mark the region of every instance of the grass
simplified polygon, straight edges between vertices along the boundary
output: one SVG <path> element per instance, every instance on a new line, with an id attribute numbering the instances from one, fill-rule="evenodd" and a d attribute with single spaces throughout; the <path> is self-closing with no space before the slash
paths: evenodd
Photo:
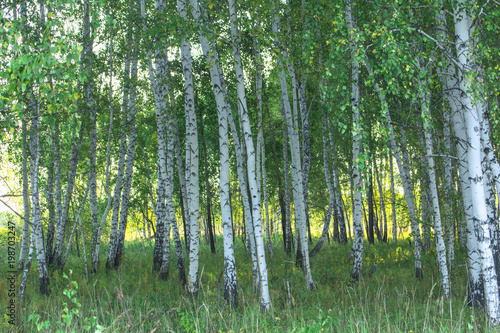
<path id="1" fill-rule="evenodd" d="M 217 288 L 218 278 L 223 266 L 222 239 L 217 239 L 217 255 L 211 255 L 209 246 L 202 241 L 200 253 L 200 291 L 197 297 L 188 296 L 177 281 L 175 259 L 171 264 L 169 281 L 162 281 L 151 270 L 153 242 L 130 241 L 126 244 L 125 257 L 119 269 L 107 272 L 104 267 L 105 257 L 101 257 L 101 266 L 98 274 L 86 281 L 82 259 L 71 255 L 63 273 L 57 270 L 51 272 L 51 296 L 45 297 L 38 294 L 36 264 L 31 269 L 23 306 L 17 306 L 16 325 L 10 329 L 17 332 L 38 332 L 35 323 L 27 318 L 39 315 L 39 323 L 47 321 L 50 326 L 40 331 L 55 332 L 58 326 L 65 332 L 84 332 L 84 318 L 95 317 L 98 324 L 105 327 L 105 332 L 374 332 L 476 332 L 495 331 L 489 325 L 482 311 L 469 308 L 466 304 L 466 283 L 465 250 L 457 249 L 456 268 L 451 272 L 452 298 L 447 301 L 442 295 L 434 253 L 424 254 L 424 280 L 418 281 L 414 278 L 412 250 L 408 242 L 365 245 L 362 277 L 358 283 L 351 286 L 349 275 L 351 266 L 349 259 L 350 245 L 326 244 L 318 255 L 310 260 L 316 289 L 307 291 L 303 274 L 283 252 L 280 238 L 276 237 L 274 243 L 275 256 L 267 259 L 272 306 L 269 314 L 262 314 L 259 309 L 258 296 L 253 295 L 250 256 L 245 250 L 240 239 L 236 239 L 235 244 L 239 292 L 239 308 L 232 310 L 217 301 Z M 6 272 L 2 269 L 0 276 L 0 308 L 5 309 L 8 302 Z M 82 307 L 76 305 L 62 292 L 69 289 L 76 290 L 75 297 Z M 68 328 L 64 323 L 63 316 L 73 309 L 77 309 Z M 369 277 L 368 271 L 375 262 L 379 265 L 374 275 Z M 77 282 L 77 289 L 64 276 L 71 269 L 73 273 L 68 279 Z M 122 301 L 116 294 L 115 287 L 123 294 Z M 10 327 L 4 323 L 0 331 L 7 331 Z M 19 285 L 21 278 L 20 274 L 16 280 Z M 102 253 L 108 253 L 105 246 Z M 130 328 L 128 314 L 132 323 Z"/>

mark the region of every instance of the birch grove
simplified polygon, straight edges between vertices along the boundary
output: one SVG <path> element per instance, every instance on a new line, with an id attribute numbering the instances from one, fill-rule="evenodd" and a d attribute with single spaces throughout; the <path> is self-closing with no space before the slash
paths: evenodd
<path id="1" fill-rule="evenodd" d="M 139 267 L 161 286 L 177 285 L 179 295 L 196 305 L 198 314 L 213 305 L 203 297 L 223 297 L 230 311 L 254 303 L 277 322 L 297 308 L 299 296 L 323 294 L 322 280 L 328 279 L 350 287 L 394 279 L 402 269 L 418 281 L 435 281 L 440 294 L 453 305 L 461 289 L 468 305 L 484 313 L 489 326 L 500 325 L 500 164 L 498 160 L 500 102 L 498 24 L 500 5 L 497 1 L 436 0 L 424 3 L 367 1 L 317 2 L 305 0 L 276 1 L 134 0 L 127 2 L 60 1 L 56 3 L 19 1 L 0 5 L 2 12 L 0 62 L 0 164 L 0 222 L 13 223 L 15 233 L 15 270 L 24 272 L 16 291 L 19 302 L 31 303 L 30 267 L 38 269 L 38 291 L 47 296 L 50 283 L 71 266 L 92 285 L 104 270 L 111 276 L 125 274 L 139 252 L 149 258 Z M 188 316 L 179 310 L 175 316 L 184 320 L 185 330 L 216 329 L 196 321 L 196 329 L 188 325 Z M 134 319 L 118 289 L 117 296 L 132 328 Z M 324 268 L 328 260 L 338 260 L 345 266 Z M 136 281 L 137 289 L 151 282 L 142 278 Z M 344 257 L 331 256 L 331 250 L 339 251 Z M 171 264 L 178 269 L 174 282 Z M 293 276 L 299 268 L 304 275 Z"/>

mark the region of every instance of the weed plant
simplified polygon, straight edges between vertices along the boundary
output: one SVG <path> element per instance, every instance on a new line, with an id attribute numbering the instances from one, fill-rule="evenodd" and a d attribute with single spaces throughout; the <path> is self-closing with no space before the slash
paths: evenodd
<path id="1" fill-rule="evenodd" d="M 482 311 L 466 306 L 466 286 L 467 276 L 464 249 L 456 250 L 455 266 L 451 271 L 452 296 L 449 301 L 442 296 L 435 255 L 432 250 L 423 256 L 424 279 L 419 281 L 414 278 L 412 247 L 408 242 L 365 244 L 362 276 L 357 284 L 352 284 L 350 277 L 351 264 L 349 258 L 351 244 L 327 243 L 316 257 L 311 259 L 312 272 L 316 287 L 313 291 L 306 290 L 303 273 L 283 251 L 280 239 L 277 235 L 273 240 L 274 256 L 267 259 L 272 308 L 268 314 L 261 314 L 257 296 L 253 294 L 250 256 L 239 237 L 235 241 L 235 248 L 239 294 L 239 306 L 235 311 L 226 306 L 223 300 L 218 303 L 217 290 L 219 277 L 223 268 L 222 238 L 216 239 L 217 254 L 212 254 L 208 245 L 202 241 L 200 252 L 200 290 L 197 296 L 188 296 L 177 280 L 175 256 L 171 262 L 169 280 L 160 280 L 158 274 L 152 272 L 153 240 L 127 242 L 123 262 L 117 270 L 106 271 L 104 266 L 107 249 L 104 245 L 98 274 L 85 279 L 83 260 L 72 253 L 63 272 L 56 270 L 51 271 L 51 296 L 39 295 L 36 263 L 32 266 L 22 307 L 17 304 L 16 327 L 7 325 L 5 315 L 0 332 L 38 332 L 37 324 L 45 323 L 40 332 L 61 332 L 88 332 L 89 323 L 94 323 L 90 331 L 115 332 L 368 332 L 477 332 L 495 331 L 489 325 Z M 7 305 L 7 280 L 3 268 L 0 277 L 0 308 L 5 309 Z M 70 326 L 65 324 L 68 312 L 72 314 Z M 369 269 L 377 264 L 376 272 L 369 275 Z M 71 270 L 70 280 L 64 277 Z M 68 289 L 72 289 L 69 303 Z M 82 306 L 74 305 L 73 298 Z"/>

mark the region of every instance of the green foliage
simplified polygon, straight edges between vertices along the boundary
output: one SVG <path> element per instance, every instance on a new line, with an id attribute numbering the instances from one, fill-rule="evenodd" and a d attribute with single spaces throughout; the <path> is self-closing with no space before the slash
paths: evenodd
<path id="1" fill-rule="evenodd" d="M 69 276 L 63 273 L 63 278 L 68 280 L 68 287 L 61 292 L 69 299 L 70 303 L 65 302 L 63 303 L 64 307 L 62 310 L 61 320 L 56 320 L 53 324 L 49 319 L 40 321 L 41 317 L 35 309 L 28 317 L 28 323 L 33 323 L 39 333 L 40 332 L 54 331 L 57 333 L 71 332 L 72 333 L 81 331 L 99 333 L 104 332 L 105 327 L 97 323 L 97 319 L 95 316 L 82 318 L 78 309 L 83 305 L 77 300 L 78 284 L 76 281 L 71 280 L 72 271 L 70 268 L 69 272 L 70 272 Z M 74 324 L 78 319 L 79 323 Z"/>

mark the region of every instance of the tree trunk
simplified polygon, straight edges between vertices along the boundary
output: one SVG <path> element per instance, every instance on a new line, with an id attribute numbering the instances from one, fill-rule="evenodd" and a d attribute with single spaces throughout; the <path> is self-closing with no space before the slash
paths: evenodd
<path id="1" fill-rule="evenodd" d="M 421 106 L 422 110 L 422 117 L 424 128 L 424 133 L 427 163 L 424 167 L 428 170 L 430 184 L 431 199 L 433 211 L 434 225 L 434 235 L 436 246 L 437 259 L 440 272 L 441 272 L 441 280 L 444 296 L 448 299 L 450 299 L 450 290 L 448 268 L 446 260 L 446 250 L 441 222 L 441 215 L 437 187 L 435 162 L 433 156 L 434 152 L 431 130 L 432 122 L 429 105 L 430 103 L 430 96 L 428 90 L 427 84 L 421 80 L 419 80 Z M 422 72 L 423 70 L 418 60 L 418 66 Z"/>
<path id="2" fill-rule="evenodd" d="M 211 251 L 211 253 L 216 253 L 214 237 L 213 224 L 211 213 L 211 195 L 209 178 L 208 163 L 208 157 L 207 150 L 204 133 L 204 128 L 203 117 L 200 110 L 200 112 L 198 116 L 200 120 L 200 136 L 202 147 L 203 158 L 204 164 L 205 184 L 206 198 L 206 205 L 207 213 L 206 211 L 207 226 L 209 234 L 209 240 Z"/>
<path id="3" fill-rule="evenodd" d="M 474 231 L 477 238 L 479 254 L 484 282 L 484 292 L 487 316 L 494 325 L 500 323 L 500 303 L 498 290 L 499 290 L 492 251 L 490 245 L 491 243 L 486 206 L 486 202 L 481 165 L 480 152 L 480 125 L 474 107 L 474 98 L 470 92 L 473 83 L 469 76 L 459 73 L 459 85 L 462 90 L 460 100 L 462 104 L 461 113 L 464 118 L 465 131 L 469 144 L 467 151 L 467 156 L 470 186 L 473 195 L 472 199 L 473 215 L 476 219 L 475 227 Z M 456 41 L 456 49 L 458 56 L 458 61 L 466 70 L 471 62 L 470 35 L 472 20 L 465 11 L 465 0 L 459 0 L 454 17 Z"/>
<path id="4" fill-rule="evenodd" d="M 30 129 L 30 138 L 29 142 L 30 156 L 31 200 L 32 204 L 32 232 L 34 236 L 34 241 L 36 249 L 36 255 L 39 279 L 39 289 L 41 294 L 46 295 L 50 294 L 49 283 L 49 279 L 46 260 L 45 257 L 43 233 L 39 198 L 38 171 L 40 157 L 39 124 L 40 114 L 39 105 L 35 99 L 31 91 L 29 94 L 29 107 L 32 117 Z"/>
<path id="5" fill-rule="evenodd" d="M 382 185 L 379 175 L 378 168 L 377 169 L 377 164 L 374 160 L 375 177 L 377 182 L 380 199 L 380 206 L 381 214 L 383 218 L 383 227 L 382 240 L 387 243 L 387 220 L 385 204 L 385 192 Z"/>
<path id="6" fill-rule="evenodd" d="M 20 253 L 19 260 L 17 268 L 18 271 L 24 271 L 24 265 L 29 248 L 28 247 L 30 224 L 30 206 L 29 193 L 28 170 L 27 164 L 28 162 L 28 153 L 29 149 L 27 141 L 28 134 L 27 129 L 27 123 L 25 118 L 23 116 L 22 123 L 22 162 L 23 194 L 23 206 L 24 210 L 23 219 L 23 229 L 22 240 L 20 248 Z"/>
<path id="7" fill-rule="evenodd" d="M 229 148 L 228 125 L 228 113 L 231 112 L 223 90 L 223 80 L 222 73 L 219 67 L 219 62 L 217 51 L 204 34 L 200 32 L 199 37 L 205 59 L 209 66 L 210 75 L 213 85 L 213 92 L 216 100 L 218 112 L 219 136 L 220 170 L 220 197 L 222 224 L 223 226 L 224 250 L 225 296 L 233 307 L 237 306 L 237 286 L 233 239 L 232 218 L 231 219 L 229 172 Z M 192 14 L 201 32 L 211 33 L 205 21 L 206 17 L 201 11 L 197 0 L 190 0 L 192 10 Z M 195 294 L 198 292 L 198 287 L 197 274 L 191 274 L 191 265 L 188 283 L 188 292 Z M 196 243 L 191 239 L 191 244 Z M 198 250 L 191 248 L 191 251 Z"/>
<path id="8" fill-rule="evenodd" d="M 353 218 L 354 240 L 351 252 L 351 258 L 353 262 L 351 273 L 351 279 L 358 281 L 360 276 L 361 270 L 363 251 L 363 235 L 361 218 L 362 202 L 361 193 L 363 181 L 358 168 L 359 158 L 358 158 L 361 147 L 361 125 L 360 104 L 359 65 L 356 56 L 358 47 L 356 44 L 356 39 L 355 35 L 357 28 L 356 22 L 353 17 L 351 0 L 346 0 L 346 20 L 348 31 L 351 60 L 351 96 L 353 131 L 353 164 L 352 172 L 354 197 L 353 210 Z"/>
<path id="9" fill-rule="evenodd" d="M 393 164 L 393 160 L 392 149 L 389 149 L 390 174 L 391 197 L 391 211 L 392 225 L 393 243 L 397 243 L 397 227 L 396 206 L 396 201 L 395 192 L 394 179 Z"/>
<path id="10" fill-rule="evenodd" d="M 296 234 L 297 232 L 300 245 L 300 251 L 302 255 L 302 265 L 306 280 L 306 285 L 308 289 L 314 288 L 314 284 L 311 273 L 309 259 L 309 255 L 307 235 L 306 214 L 305 208 L 303 200 L 304 196 L 303 182 L 299 142 L 298 124 L 293 121 L 289 100 L 286 81 L 285 73 L 282 66 L 280 57 L 278 60 L 278 68 L 280 68 L 280 80 L 282 100 L 284 107 L 285 120 L 288 128 L 288 135 L 290 143 L 292 162 L 292 179 L 294 196 L 295 216 L 297 227 Z M 278 45 L 278 17 L 276 12 L 273 24 L 273 29 L 275 45 Z M 282 47 L 282 51 L 286 59 L 286 50 Z"/>
<path id="11" fill-rule="evenodd" d="M 258 124 L 257 147 L 257 161 L 256 168 L 258 188 L 260 193 L 260 185 L 261 187 L 259 167 L 261 169 L 262 175 L 262 189 L 264 198 L 264 202 L 266 221 L 266 232 L 267 250 L 271 258 L 273 255 L 273 249 L 270 235 L 269 212 L 266 171 L 265 164 L 266 155 L 262 121 L 263 112 L 262 89 L 263 82 L 262 77 L 262 70 L 260 50 L 260 45 L 256 39 L 254 43 L 255 45 L 256 71 L 256 89 L 258 113 Z M 259 161 L 260 153 L 262 157 L 260 164 Z M 260 26 L 260 22 L 259 19 L 257 25 Z M 240 84 L 244 84 L 242 79 Z M 237 66 L 235 61 L 235 67 Z"/>
<path id="12" fill-rule="evenodd" d="M 114 265 L 114 259 L 116 256 L 116 250 L 118 242 L 118 236 L 117 234 L 121 195 L 123 187 L 123 183 L 125 167 L 125 159 L 127 151 L 127 135 L 126 131 L 128 120 L 128 110 L 130 86 L 130 67 L 131 57 L 130 53 L 126 53 L 125 60 L 123 78 L 123 97 L 122 102 L 120 142 L 118 165 L 113 198 L 113 208 L 111 222 L 108 257 L 106 264 L 106 269 L 111 269 Z M 132 43 L 129 36 L 128 39 L 128 49 L 130 50 Z"/>

